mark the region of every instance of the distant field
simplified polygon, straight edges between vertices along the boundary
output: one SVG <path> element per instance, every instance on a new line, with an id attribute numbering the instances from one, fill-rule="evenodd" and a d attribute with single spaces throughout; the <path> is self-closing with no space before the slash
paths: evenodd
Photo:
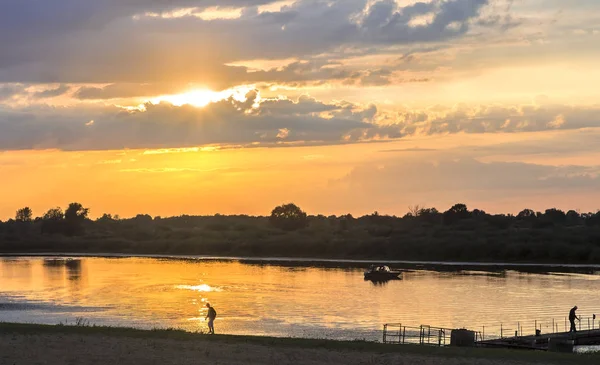
<path id="1" fill-rule="evenodd" d="M 340 342 L 336 341 L 245 336 L 215 335 L 194 334 L 175 330 L 158 330 L 148 331 L 122 328 L 51 326 L 24 324 L 5 324 L 0 324 L 0 363 L 7 364 L 194 364 L 204 363 L 229 365 L 258 364 L 324 364 L 419 364 L 428 365 L 447 364 L 480 365 L 557 364 L 599 364 L 599 355 L 553 354 L 549 353 L 511 350 L 444 348 L 405 345 L 400 346 L 363 342 Z"/>

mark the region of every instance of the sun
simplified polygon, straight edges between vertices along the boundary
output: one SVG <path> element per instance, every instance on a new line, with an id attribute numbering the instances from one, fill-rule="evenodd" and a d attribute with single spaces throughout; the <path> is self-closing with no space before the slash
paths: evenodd
<path id="1" fill-rule="evenodd" d="M 212 103 L 227 99 L 231 97 L 236 100 L 245 102 L 246 94 L 256 87 L 253 85 L 244 85 L 221 91 L 213 91 L 209 89 L 194 89 L 180 94 L 162 95 L 154 98 L 149 101 L 155 104 L 163 102 L 167 102 L 175 106 L 190 105 L 196 107 L 204 107 L 211 103 Z"/>
<path id="2" fill-rule="evenodd" d="M 181 94 L 167 95 L 160 96 L 152 100 L 151 99 L 152 103 L 157 104 L 161 102 L 167 102 L 172 104 L 176 106 L 189 105 L 197 107 L 203 107 L 211 103 L 219 100 L 219 93 L 212 91 L 208 89 L 196 89 Z"/>

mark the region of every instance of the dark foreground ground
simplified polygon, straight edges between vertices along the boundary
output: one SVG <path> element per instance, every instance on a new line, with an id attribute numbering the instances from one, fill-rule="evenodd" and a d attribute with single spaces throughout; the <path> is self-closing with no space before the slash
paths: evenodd
<path id="1" fill-rule="evenodd" d="M 316 365 L 355 364 L 421 364 L 425 365 L 450 364 L 462 365 L 479 364 L 483 365 L 506 364 L 600 364 L 600 356 L 594 355 L 554 354 L 537 352 L 479 349 L 436 348 L 413 346 L 403 346 L 385 345 L 361 342 L 342 342 L 322 340 L 282 339 L 263 337 L 190 334 L 185 332 L 168 330 L 152 331 L 97 327 L 78 327 L 0 324 L 0 364 L 163 364 L 312 364 Z"/>

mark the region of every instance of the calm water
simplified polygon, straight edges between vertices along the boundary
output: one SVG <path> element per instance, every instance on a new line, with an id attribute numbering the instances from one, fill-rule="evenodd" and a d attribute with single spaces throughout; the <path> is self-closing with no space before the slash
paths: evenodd
<path id="1" fill-rule="evenodd" d="M 78 316 L 94 324 L 147 328 L 158 327 L 176 327 L 192 331 L 205 330 L 206 301 L 212 303 L 217 311 L 216 330 L 221 333 L 349 339 L 380 339 L 382 324 L 394 322 L 417 326 L 421 324 L 451 328 L 464 327 L 481 330 L 484 325 L 488 334 L 499 332 L 501 322 L 504 328 L 514 332 L 519 322 L 525 333 L 534 331 L 534 321 L 542 322 L 542 331 L 548 331 L 554 317 L 563 329 L 565 316 L 573 305 L 579 305 L 579 314 L 584 317 L 600 312 L 599 275 L 554 273 L 535 274 L 512 271 L 490 272 L 477 271 L 443 272 L 428 270 L 415 270 L 404 273 L 403 279 L 378 285 L 363 280 L 363 267 L 292 267 L 281 264 L 256 264 L 234 261 L 158 259 L 148 258 L 85 258 L 72 260 L 41 258 L 0 258 L 0 321 L 56 324 L 61 322 L 73 323 Z"/>

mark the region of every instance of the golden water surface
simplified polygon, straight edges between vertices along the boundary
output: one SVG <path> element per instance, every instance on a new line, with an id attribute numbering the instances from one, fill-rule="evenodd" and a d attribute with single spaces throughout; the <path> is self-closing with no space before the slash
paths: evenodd
<path id="1" fill-rule="evenodd" d="M 205 331 L 206 302 L 210 302 L 219 313 L 214 328 L 220 333 L 352 339 L 358 338 L 379 339 L 383 323 L 402 323 L 413 327 L 422 324 L 450 328 L 464 327 L 480 330 L 485 326 L 488 333 L 499 332 L 501 323 L 504 330 L 513 331 L 519 323 L 524 332 L 533 332 L 536 322 L 544 331 L 552 326 L 552 318 L 562 330 L 565 316 L 573 305 L 579 305 L 583 325 L 587 327 L 587 317 L 600 311 L 599 275 L 549 273 L 545 274 L 531 274 L 514 271 L 492 272 L 466 272 L 408 271 L 403 274 L 403 279 L 378 285 L 363 280 L 363 267 L 333 267 L 287 266 L 283 264 L 255 264 L 237 261 L 160 259 L 150 258 L 41 258 L 0 258 L 0 321 L 48 323 L 74 323 L 78 317 L 91 324 L 151 328 L 175 327 L 193 331 Z"/>

